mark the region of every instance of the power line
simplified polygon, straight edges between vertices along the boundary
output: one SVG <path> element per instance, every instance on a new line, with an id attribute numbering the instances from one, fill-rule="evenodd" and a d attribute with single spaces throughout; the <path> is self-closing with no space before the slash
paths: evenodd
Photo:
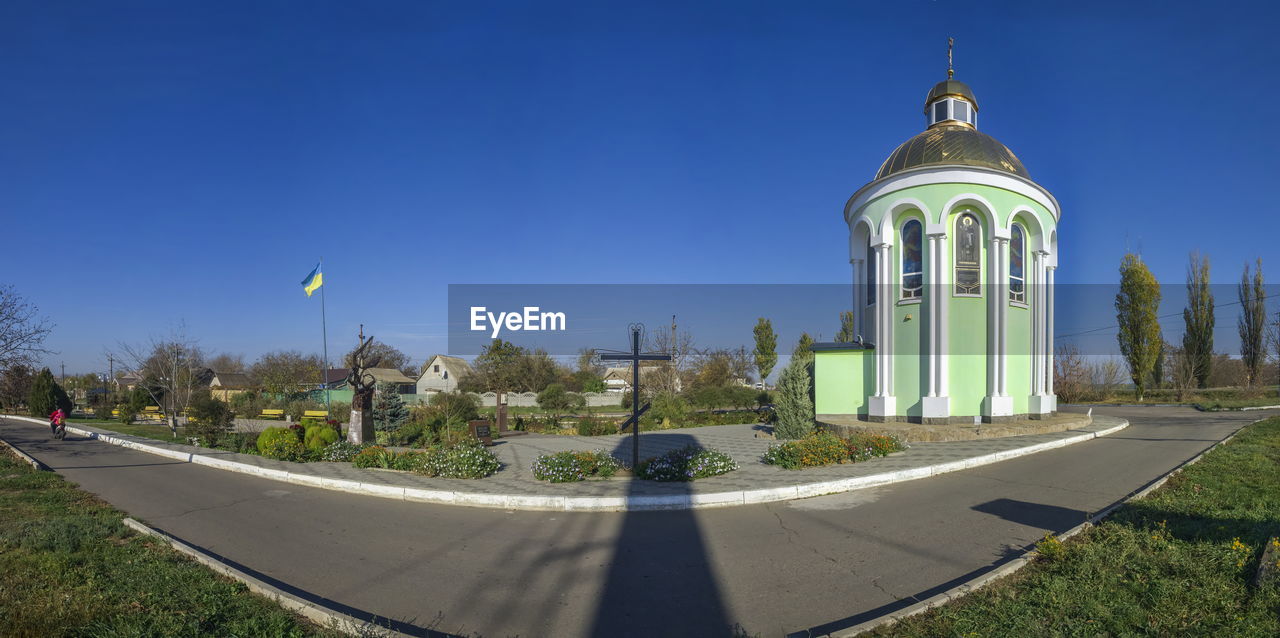
<path id="1" fill-rule="evenodd" d="M 1079 332 L 1055 336 L 1054 340 L 1072 337 L 1085 335 L 1107 330 L 1118 329 L 1119 325 L 1112 325 L 1091 329 Z M 1173 317 L 1182 316 L 1184 311 L 1178 311 L 1171 313 L 1157 316 L 1157 319 L 1164 319 Z M 1237 301 L 1219 304 L 1215 304 L 1214 309 L 1238 305 L 1241 305 L 1242 301 Z"/>

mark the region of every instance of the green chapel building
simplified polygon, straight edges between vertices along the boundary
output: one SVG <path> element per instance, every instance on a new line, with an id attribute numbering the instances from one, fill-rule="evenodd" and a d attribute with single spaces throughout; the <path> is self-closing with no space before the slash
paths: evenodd
<path id="1" fill-rule="evenodd" d="M 933 424 L 995 422 L 1048 416 L 1056 411 L 1052 369 L 1053 312 L 1059 206 L 1052 194 L 1032 180 L 1013 151 L 978 129 L 978 101 L 968 85 L 953 79 L 951 70 L 947 79 L 932 87 L 924 103 L 927 129 L 898 146 L 884 162 L 873 180 L 855 192 L 844 207 L 853 277 L 853 309 L 859 342 L 814 344 L 815 404 L 818 417 Z"/>

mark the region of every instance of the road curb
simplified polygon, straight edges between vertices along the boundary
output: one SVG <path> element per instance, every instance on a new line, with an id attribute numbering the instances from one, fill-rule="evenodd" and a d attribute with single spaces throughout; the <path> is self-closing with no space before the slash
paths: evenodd
<path id="1" fill-rule="evenodd" d="M 1034 561 L 1040 554 L 1035 550 L 1029 550 L 1023 555 L 951 589 L 899 610 L 836 632 L 825 634 L 831 638 L 850 638 L 925 612 L 963 597 L 1009 575 L 1013 574 Z M 1142 499 L 1162 486 L 1171 478 L 1187 467 L 1201 460 L 1205 455 L 1236 437 L 1241 430 L 1266 419 L 1258 419 L 1241 427 L 1199 454 L 1121 500 L 1093 515 L 1089 520 L 1074 527 L 1057 536 L 1058 540 L 1066 540 L 1099 523 L 1121 507 L 1131 502 Z"/>
<path id="2" fill-rule="evenodd" d="M 38 471 L 44 471 L 50 469 L 39 461 L 32 457 L 2 438 L 0 438 L 0 444 L 11 451 L 21 459 L 29 464 Z"/>
<path id="3" fill-rule="evenodd" d="M 306 486 L 399 500 L 437 504 L 530 511 L 632 511 L 700 509 L 769 503 L 841 493 L 913 480 L 964 470 L 1067 446 L 1114 433 L 1128 426 L 1127 419 L 1118 424 L 1100 431 L 1083 433 L 1060 439 L 938 464 L 865 476 L 788 486 L 699 494 L 615 496 L 611 497 L 582 497 L 554 495 L 494 494 L 394 486 L 323 477 L 272 469 L 197 454 L 165 449 L 67 425 L 67 431 L 100 441 L 181 461 Z M 1 415 L 12 419 L 44 423 L 32 418 Z"/>
<path id="4" fill-rule="evenodd" d="M 245 584 L 253 593 L 266 597 L 287 610 L 298 614 L 323 627 L 335 629 L 349 635 L 365 637 L 396 638 L 409 635 L 358 619 L 320 604 L 314 603 L 282 590 L 240 570 L 217 560 L 198 548 L 162 531 L 149 526 L 129 517 L 124 517 L 123 524 L 136 532 L 162 540 L 174 549 L 217 573 Z"/>

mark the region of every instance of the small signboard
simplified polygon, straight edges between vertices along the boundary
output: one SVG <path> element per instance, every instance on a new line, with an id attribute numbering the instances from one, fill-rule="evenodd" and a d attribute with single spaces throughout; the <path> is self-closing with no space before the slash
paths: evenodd
<path id="1" fill-rule="evenodd" d="M 474 420 L 469 422 L 471 434 L 485 445 L 489 446 L 493 445 L 491 425 L 489 421 L 485 420 Z"/>

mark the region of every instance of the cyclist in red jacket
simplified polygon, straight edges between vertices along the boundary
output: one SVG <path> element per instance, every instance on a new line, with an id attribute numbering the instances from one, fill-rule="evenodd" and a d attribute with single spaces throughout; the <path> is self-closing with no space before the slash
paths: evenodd
<path id="1" fill-rule="evenodd" d="M 65 426 L 65 420 L 66 416 L 64 412 L 61 408 L 57 408 L 54 412 L 50 414 L 50 422 L 51 432 L 56 435 L 59 427 Z"/>

